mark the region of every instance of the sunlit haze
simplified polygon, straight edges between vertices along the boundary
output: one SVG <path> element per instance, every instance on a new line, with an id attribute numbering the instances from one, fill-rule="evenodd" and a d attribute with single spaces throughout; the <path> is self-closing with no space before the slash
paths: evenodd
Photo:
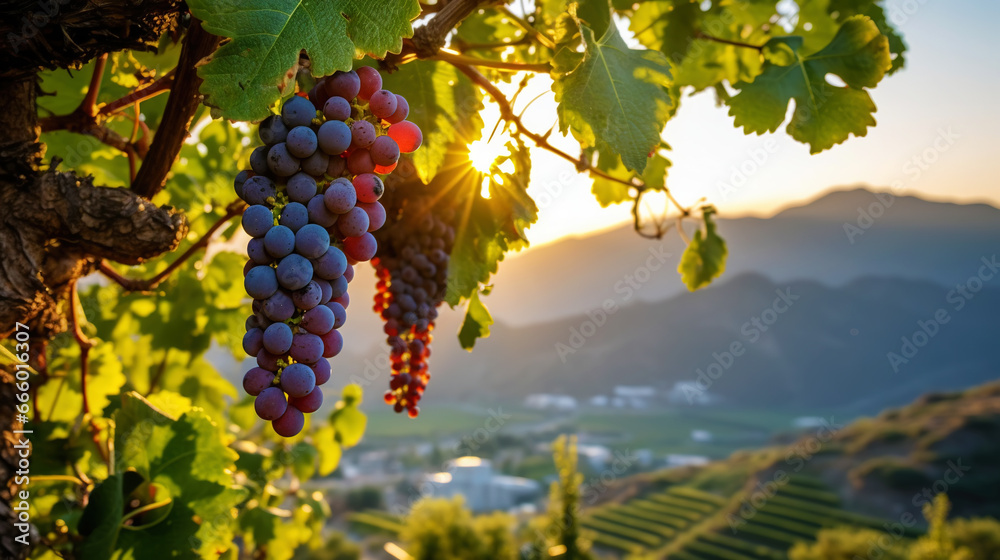
<path id="1" fill-rule="evenodd" d="M 673 148 L 667 185 L 682 204 L 692 204 L 702 198 L 719 209 L 723 217 L 749 214 L 766 216 L 787 205 L 808 200 L 834 187 L 863 184 L 936 200 L 1000 202 L 1000 192 L 996 188 L 995 150 L 1000 143 L 1000 114 L 993 109 L 997 78 L 989 69 L 996 67 L 990 22 L 1000 16 L 1000 4 L 967 0 L 955 2 L 925 1 L 916 9 L 900 10 L 901 2 L 889 0 L 886 7 L 909 45 L 905 70 L 886 79 L 870 92 L 878 107 L 877 124 L 864 138 L 854 138 L 821 154 L 810 155 L 808 147 L 789 138 L 782 127 L 776 134 L 745 136 L 723 107 L 717 107 L 712 91 L 682 98 L 680 112 L 668 123 L 663 137 Z M 527 233 L 534 247 L 564 237 L 609 228 L 632 219 L 628 203 L 602 209 L 589 191 L 593 180 L 576 172 L 573 165 L 548 151 L 532 149 L 533 166 L 529 191 L 540 207 L 539 219 Z M 515 107 L 516 112 L 541 93 L 524 113 L 523 121 L 531 129 L 542 134 L 556 123 L 556 105 L 547 76 L 534 77 Z M 498 132 L 489 143 L 485 142 L 499 117 L 499 109 L 492 102 L 485 108 L 483 139 L 472 146 L 473 164 L 482 171 L 501 152 L 508 138 Z M 549 141 L 572 155 L 580 152 L 574 139 L 561 137 L 556 130 Z M 650 210 L 661 213 L 664 206 L 650 196 Z M 510 83 L 505 93 L 515 92 Z"/>

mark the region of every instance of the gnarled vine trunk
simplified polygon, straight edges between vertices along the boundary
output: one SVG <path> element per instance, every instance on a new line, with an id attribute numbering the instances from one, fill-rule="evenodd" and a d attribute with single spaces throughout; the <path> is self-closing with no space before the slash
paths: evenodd
<path id="1" fill-rule="evenodd" d="M 195 64 L 214 50 L 220 39 L 203 31 L 198 20 L 190 21 L 164 119 L 164 130 L 155 134 L 153 146 L 131 188 L 93 186 L 91 177 L 79 177 L 71 170 L 58 170 L 58 154 L 52 154 L 52 166 L 41 168 L 44 146 L 40 143 L 36 101 L 39 69 L 76 67 L 103 54 L 123 49 L 151 49 L 165 32 L 184 33 L 178 24 L 182 3 L 178 0 L 66 0 L 59 2 L 16 0 L 0 3 L 0 39 L 6 43 L 0 66 L 0 97 L 4 102 L 0 120 L 0 228 L 0 337 L 10 336 L 17 322 L 28 325 L 34 353 L 46 340 L 66 330 L 69 297 L 77 279 L 91 272 L 101 258 L 132 265 L 175 249 L 188 230 L 184 215 L 169 207 L 158 207 L 148 201 L 164 184 L 168 170 L 178 154 L 199 101 Z M 0 372 L 0 557 L 25 559 L 31 550 L 17 543 L 11 504 L 15 460 L 13 368 Z M 76 114 L 87 120 L 93 115 Z"/>

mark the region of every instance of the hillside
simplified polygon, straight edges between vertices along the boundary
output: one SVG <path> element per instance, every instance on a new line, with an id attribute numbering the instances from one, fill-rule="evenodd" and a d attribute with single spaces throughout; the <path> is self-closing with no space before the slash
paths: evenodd
<path id="1" fill-rule="evenodd" d="M 853 407 L 865 413 L 908 402 L 925 391 L 963 388 L 993 379 L 999 363 L 991 347 L 996 314 L 1000 309 L 1000 278 L 997 287 L 980 291 L 959 310 L 947 301 L 948 290 L 934 283 L 893 278 L 861 278 L 838 288 L 807 280 L 779 284 L 759 274 L 744 274 L 698 292 L 655 303 L 629 305 L 606 318 L 606 323 L 590 332 L 593 323 L 587 315 L 519 328 L 496 324 L 490 338 L 479 342 L 474 354 L 440 349 L 434 354 L 435 386 L 430 398 L 465 399 L 481 394 L 516 398 L 534 392 L 566 393 L 582 398 L 609 393 L 617 384 L 652 385 L 667 392 L 677 382 L 702 380 L 702 387 L 727 402 L 743 406 L 778 405 Z M 939 309 L 946 309 L 949 319 L 907 363 L 889 363 L 888 352 L 902 353 L 904 336 L 911 340 L 919 322 L 930 320 Z"/>
<path id="2" fill-rule="evenodd" d="M 738 452 L 726 460 L 699 467 L 669 470 L 625 479 L 595 494 L 601 503 L 585 511 L 584 523 L 600 548 L 622 552 L 656 552 L 654 556 L 698 560 L 725 558 L 781 558 L 794 542 L 811 539 L 820 528 L 843 525 L 896 531 L 905 539 L 921 532 L 920 513 L 921 506 L 938 492 L 946 492 L 952 501 L 954 517 L 1000 516 L 1000 457 L 995 444 L 1000 435 L 1000 381 L 959 393 L 925 395 L 913 404 L 841 427 L 833 425 L 787 443 L 759 451 Z"/>

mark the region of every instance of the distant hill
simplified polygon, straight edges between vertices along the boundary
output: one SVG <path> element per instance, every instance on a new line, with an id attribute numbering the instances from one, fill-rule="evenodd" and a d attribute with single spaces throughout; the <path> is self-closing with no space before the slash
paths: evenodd
<path id="1" fill-rule="evenodd" d="M 951 499 L 953 517 L 1000 516 L 1000 454 L 995 443 L 1000 437 L 1000 384 L 996 382 L 962 392 L 927 394 L 910 405 L 842 426 L 834 424 L 777 446 L 755 451 L 739 451 L 727 459 L 703 466 L 667 470 L 630 477 L 594 489 L 586 488 L 583 495 L 593 497 L 594 506 L 584 511 L 581 523 L 601 549 L 612 551 L 647 553 L 649 557 L 694 559 L 737 558 L 781 559 L 795 542 L 813 539 L 822 528 L 843 526 L 872 529 L 899 539 L 917 537 L 924 527 L 920 507 L 941 491 Z"/>
<path id="2" fill-rule="evenodd" d="M 607 317 L 603 325 L 590 332 L 594 320 L 586 315 L 526 327 L 494 326 L 492 337 L 479 342 L 472 355 L 443 345 L 434 353 L 431 398 L 517 397 L 536 392 L 557 392 L 583 397 L 610 393 L 614 385 L 652 385 L 668 391 L 676 382 L 701 379 L 703 388 L 729 402 L 747 406 L 794 405 L 828 407 L 854 407 L 860 411 L 876 411 L 885 406 L 905 403 L 926 391 L 963 388 L 995 378 L 1000 370 L 1000 359 L 993 350 L 1000 299 L 1000 275 L 994 287 L 980 291 L 959 310 L 948 299 L 950 290 L 932 282 L 872 277 L 858 279 L 838 288 L 811 281 L 775 282 L 759 274 L 743 274 L 705 290 L 655 303 L 629 305 Z M 934 334 L 906 363 L 891 363 L 887 354 L 894 352 L 904 359 L 902 337 L 912 340 L 919 327 L 922 320 Z M 936 328 L 928 323 L 943 308 L 948 321 Z M 923 333 L 914 342 L 925 343 Z"/>
<path id="3" fill-rule="evenodd" d="M 769 218 L 721 218 L 718 226 L 730 249 L 725 280 L 751 271 L 781 282 L 793 280 L 815 280 L 830 285 L 840 285 L 864 276 L 895 276 L 908 279 L 927 280 L 945 285 L 965 280 L 977 268 L 980 257 L 996 252 L 1000 243 L 1000 209 L 984 204 L 965 205 L 927 201 L 911 196 L 890 197 L 860 188 L 831 192 L 807 204 L 787 209 Z M 659 301 L 685 292 L 675 270 L 684 246 L 675 233 L 668 234 L 662 242 L 642 239 L 628 226 L 587 237 L 568 239 L 509 257 L 500 267 L 492 294 L 485 300 L 497 317 L 509 324 L 547 322 L 557 318 L 580 314 L 600 306 L 604 298 L 617 298 L 616 284 L 645 264 L 652 251 L 670 253 L 670 257 L 635 294 L 642 301 Z M 885 210 L 866 230 L 858 227 L 859 209 L 874 210 L 881 206 Z M 857 227 L 852 243 L 845 231 L 844 223 Z M 891 201 L 887 209 L 880 200 Z"/>

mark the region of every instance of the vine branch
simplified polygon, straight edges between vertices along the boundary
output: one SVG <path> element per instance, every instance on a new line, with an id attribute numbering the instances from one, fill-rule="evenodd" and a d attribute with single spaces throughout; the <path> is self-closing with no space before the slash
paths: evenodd
<path id="1" fill-rule="evenodd" d="M 699 30 L 695 32 L 695 38 L 697 38 L 728 45 L 752 49 L 761 52 L 763 49 L 763 45 L 755 45 L 747 43 L 721 38 L 710 35 Z"/>
<path id="2" fill-rule="evenodd" d="M 101 115 L 110 115 L 125 109 L 134 104 L 151 98 L 162 93 L 169 91 L 172 85 L 176 69 L 172 69 L 165 74 L 151 83 L 128 94 L 118 99 L 101 106 L 97 113 Z"/>
<path id="3" fill-rule="evenodd" d="M 89 352 L 94 343 L 83 333 L 81 326 L 81 306 L 76 279 L 70 284 L 70 316 L 72 333 L 80 352 L 80 377 L 82 401 L 82 411 L 84 420 L 88 422 L 91 438 L 105 463 L 109 464 L 109 454 L 101 444 L 100 437 L 100 428 L 95 422 L 91 413 L 87 388 L 87 379 L 89 375 Z"/>
<path id="4" fill-rule="evenodd" d="M 509 71 L 514 72 L 534 72 L 547 73 L 552 69 L 549 63 L 518 63 L 495 60 L 484 59 L 451 52 L 442 49 L 435 55 L 427 58 L 444 61 L 454 64 L 463 64 Z"/>
<path id="5" fill-rule="evenodd" d="M 154 289 L 163 282 L 174 272 L 199 251 L 207 246 L 211 239 L 217 231 L 233 218 L 241 214 L 245 207 L 245 203 L 239 199 L 228 205 L 225 214 L 212 224 L 202 237 L 188 248 L 185 252 L 172 262 L 161 272 L 148 279 L 130 279 L 123 276 L 113 269 L 107 262 L 102 260 L 98 264 L 98 270 L 108 278 L 118 284 L 127 291 L 142 292 L 147 292 Z"/>
<path id="6" fill-rule="evenodd" d="M 531 36 L 546 48 L 551 50 L 555 50 L 555 44 L 550 38 L 526 21 L 506 7 L 502 7 L 500 10 L 504 15 L 524 30 L 527 34 Z"/>

